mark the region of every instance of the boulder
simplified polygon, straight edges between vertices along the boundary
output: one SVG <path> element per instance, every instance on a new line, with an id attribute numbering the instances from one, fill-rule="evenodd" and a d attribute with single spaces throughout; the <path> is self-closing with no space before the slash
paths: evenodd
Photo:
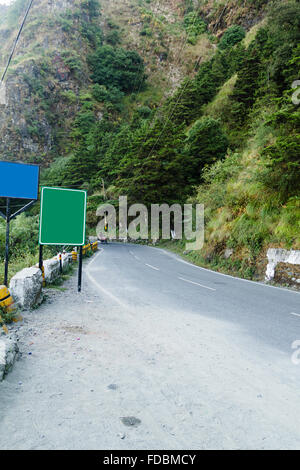
<path id="1" fill-rule="evenodd" d="M 16 274 L 11 280 L 9 289 L 11 294 L 18 305 L 22 309 L 31 309 L 41 303 L 43 299 L 42 288 L 43 281 L 41 269 L 34 267 L 26 268 Z"/>
<path id="2" fill-rule="evenodd" d="M 0 339 L 0 381 L 2 381 L 4 376 L 12 367 L 17 357 L 19 349 L 18 348 L 17 342 L 12 339 L 6 338 L 1 336 Z"/>

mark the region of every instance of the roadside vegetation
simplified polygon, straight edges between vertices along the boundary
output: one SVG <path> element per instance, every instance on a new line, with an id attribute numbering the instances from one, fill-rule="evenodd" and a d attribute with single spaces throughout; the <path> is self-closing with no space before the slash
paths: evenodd
<path id="1" fill-rule="evenodd" d="M 161 90 L 154 88 L 150 65 L 145 63 L 142 52 L 128 47 L 124 26 L 108 19 L 103 30 L 97 24 L 101 13 L 98 1 L 77 2 L 79 7 L 56 19 L 65 33 L 72 35 L 75 16 L 78 21 L 78 32 L 86 43 L 86 57 L 70 50 L 63 51 L 60 58 L 81 86 L 48 96 L 43 95 L 43 84 L 53 76 L 52 64 L 44 57 L 40 61 L 42 72 L 38 78 L 27 77 L 37 104 L 57 126 L 68 130 L 67 138 L 58 129 L 50 165 L 43 171 L 41 183 L 87 189 L 89 196 L 87 221 L 90 230 L 94 230 L 97 220 L 95 210 L 102 201 L 117 201 L 119 195 L 127 195 L 130 203 L 205 203 L 206 237 L 204 249 L 200 253 L 190 254 L 200 264 L 251 278 L 261 274 L 262 259 L 269 246 L 300 249 L 300 169 L 299 108 L 292 102 L 293 82 L 299 79 L 300 67 L 299 51 L 300 5 L 297 1 L 276 2 L 255 1 L 247 2 L 250 14 L 264 12 L 264 21 L 249 32 L 241 25 L 240 16 L 218 38 L 203 9 L 195 9 L 193 2 L 186 0 L 176 20 L 170 25 L 161 17 L 155 16 L 147 2 L 141 1 L 139 6 L 143 23 L 140 33 L 143 42 L 145 55 L 149 60 L 149 49 L 160 65 L 168 61 L 169 50 L 165 44 L 166 30 L 173 37 L 184 34 L 190 52 L 207 44 L 207 50 L 194 62 L 189 74 L 167 99 L 162 100 Z M 30 244 L 37 236 L 37 214 L 25 216 L 13 227 L 13 263 L 18 267 L 27 262 L 23 255 L 30 256 L 31 265 L 37 256 L 36 247 Z M 42 130 L 34 113 L 28 117 L 31 135 L 38 140 Z M 67 110 L 64 119 L 54 113 L 55 100 L 65 102 Z M 223 7 L 215 1 L 216 19 L 221 22 Z M 230 259 L 224 259 L 225 249 L 233 250 Z M 1 250 L 3 245 L 4 227 L 0 224 Z M 239 15 L 246 7 L 237 2 Z M 159 49 L 154 55 L 153 40 Z M 84 8 L 89 16 L 81 15 Z M 82 80 L 87 72 L 89 80 Z"/>

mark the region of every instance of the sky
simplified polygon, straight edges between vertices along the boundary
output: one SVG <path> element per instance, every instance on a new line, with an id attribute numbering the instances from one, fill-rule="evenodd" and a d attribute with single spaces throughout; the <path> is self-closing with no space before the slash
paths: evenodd
<path id="1" fill-rule="evenodd" d="M 0 4 L 4 4 L 7 5 L 11 3 L 13 1 L 11 0 L 0 0 Z"/>

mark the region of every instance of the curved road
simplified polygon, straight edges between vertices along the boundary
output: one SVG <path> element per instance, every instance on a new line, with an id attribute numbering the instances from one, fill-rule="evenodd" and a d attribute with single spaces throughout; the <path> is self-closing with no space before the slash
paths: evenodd
<path id="1" fill-rule="evenodd" d="M 246 335 L 252 335 L 255 342 L 261 341 L 261 346 L 269 346 L 291 355 L 291 343 L 300 338 L 300 292 L 286 289 L 273 287 L 265 284 L 244 280 L 201 268 L 184 261 L 179 257 L 167 251 L 140 245 L 133 245 L 116 243 L 105 246 L 90 263 L 87 272 L 89 278 L 97 288 L 101 290 L 121 305 L 136 311 L 143 307 L 174 309 L 184 312 L 230 322 L 243 328 Z"/>
<path id="2" fill-rule="evenodd" d="M 82 294 L 76 294 L 76 276 L 66 282 L 64 292 L 47 290 L 48 299 L 39 309 L 24 314 L 24 324 L 17 330 L 22 357 L 0 385 L 0 449 L 7 449 L 224 449 L 300 449 L 300 293 L 233 278 L 191 265 L 174 255 L 159 249 L 138 245 L 116 243 L 103 246 L 95 256 L 85 262 Z"/>

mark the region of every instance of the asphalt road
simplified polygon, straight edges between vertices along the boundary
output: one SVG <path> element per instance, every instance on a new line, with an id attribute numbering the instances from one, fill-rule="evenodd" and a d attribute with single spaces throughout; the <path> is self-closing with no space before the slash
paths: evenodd
<path id="1" fill-rule="evenodd" d="M 229 322 L 239 327 L 258 344 L 262 347 L 272 347 L 281 352 L 291 355 L 291 344 L 300 337 L 300 292 L 235 278 L 192 265 L 179 257 L 167 251 L 141 245 L 111 244 L 104 247 L 92 261 L 87 271 L 90 280 L 97 287 L 121 305 L 137 312 L 144 307 L 174 310 Z"/>
<path id="2" fill-rule="evenodd" d="M 76 276 L 66 283 L 64 292 L 49 291 L 47 301 L 37 310 L 24 314 L 24 324 L 17 327 L 22 356 L 0 387 L 0 449 L 293 449 L 300 449 L 300 402 L 299 397 L 300 357 L 291 345 L 300 338 L 300 295 L 295 292 L 233 278 L 196 267 L 165 251 L 140 245 L 111 244 L 102 247 L 96 255 L 85 263 L 82 294 L 76 294 Z"/>

